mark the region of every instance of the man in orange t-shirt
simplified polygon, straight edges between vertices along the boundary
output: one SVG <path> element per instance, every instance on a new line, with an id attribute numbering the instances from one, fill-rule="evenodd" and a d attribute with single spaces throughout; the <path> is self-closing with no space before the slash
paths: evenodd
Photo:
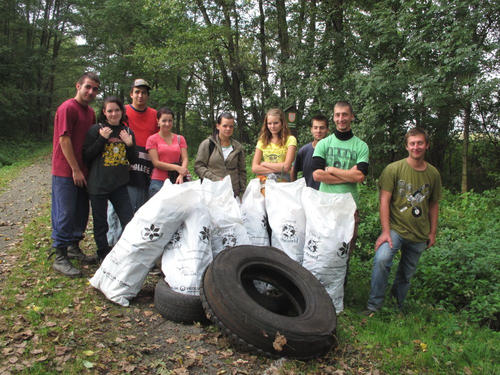
<path id="1" fill-rule="evenodd" d="M 138 153 L 137 161 L 131 166 L 130 179 L 128 190 L 134 213 L 148 200 L 148 192 L 150 181 L 150 176 L 153 168 L 148 154 L 145 148 L 147 139 L 150 136 L 158 132 L 156 110 L 147 106 L 149 95 L 151 88 L 147 81 L 141 78 L 134 80 L 130 93 L 132 103 L 125 106 L 128 119 L 128 124 L 135 134 L 136 144 L 136 148 Z"/>

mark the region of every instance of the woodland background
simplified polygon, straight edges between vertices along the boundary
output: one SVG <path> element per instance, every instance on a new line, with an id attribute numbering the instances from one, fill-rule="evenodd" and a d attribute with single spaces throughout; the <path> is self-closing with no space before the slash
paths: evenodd
<path id="1" fill-rule="evenodd" d="M 493 1 L 382 0 L 377 2 L 362 0 L 263 0 L 253 1 L 219 0 L 106 0 L 4 0 L 0 6 L 0 73 L 4 91 L 0 98 L 0 137 L 5 139 L 46 138 L 51 136 L 54 111 L 62 101 L 74 95 L 74 83 L 84 70 L 94 70 L 100 74 L 102 91 L 95 105 L 97 110 L 104 95 L 117 95 L 128 101 L 131 81 L 140 76 L 153 85 L 150 101 L 152 107 L 169 106 L 176 112 L 175 130 L 186 136 L 191 153 L 195 153 L 199 143 L 210 131 L 217 114 L 225 109 L 237 115 L 236 137 L 246 144 L 248 153 L 252 153 L 267 108 L 296 106 L 298 122 L 297 131 L 301 145 L 309 141 L 309 119 L 319 111 L 331 117 L 334 102 L 341 99 L 352 102 L 356 115 L 355 133 L 370 145 L 370 177 L 377 178 L 386 164 L 405 155 L 403 136 L 408 127 L 416 125 L 426 128 L 432 135 L 432 147 L 427 159 L 441 170 L 445 186 L 454 191 L 480 191 L 498 186 L 500 175 L 499 129 L 500 37 L 500 3 Z M 8 155 L 0 155 L 0 162 L 8 162 Z"/>

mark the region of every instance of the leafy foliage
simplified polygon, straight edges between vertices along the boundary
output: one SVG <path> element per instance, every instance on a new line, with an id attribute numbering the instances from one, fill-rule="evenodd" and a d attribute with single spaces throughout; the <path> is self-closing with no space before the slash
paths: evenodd
<path id="1" fill-rule="evenodd" d="M 443 306 L 453 311 L 463 311 L 465 316 L 471 321 L 486 324 L 496 330 L 500 329 L 500 256 L 497 251 L 500 247 L 499 225 L 500 209 L 499 189 L 478 193 L 468 193 L 458 196 L 448 195 L 442 205 L 441 228 L 437 245 L 424 253 L 418 268 L 413 285 L 415 297 L 430 303 Z"/>
<path id="2" fill-rule="evenodd" d="M 445 190 L 444 198 L 440 203 L 440 212 L 437 241 L 436 245 L 425 251 L 421 258 L 410 289 L 409 301 L 429 304 L 441 307 L 453 312 L 461 312 L 467 320 L 486 325 L 496 330 L 500 329 L 500 253 L 500 226 L 497 221 L 500 216 L 500 188 L 480 193 L 471 192 L 457 196 Z M 373 255 L 373 245 L 380 232 L 377 205 L 378 195 L 374 187 L 364 187 L 361 191 L 361 221 L 358 233 L 357 249 L 354 255 L 357 259 L 351 266 L 357 278 L 369 281 Z M 392 268 L 393 274 L 397 267 L 396 263 Z"/>

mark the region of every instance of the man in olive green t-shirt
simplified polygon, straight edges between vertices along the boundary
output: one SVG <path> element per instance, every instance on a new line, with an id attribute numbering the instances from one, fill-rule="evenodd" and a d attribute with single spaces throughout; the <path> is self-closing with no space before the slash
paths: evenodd
<path id="1" fill-rule="evenodd" d="M 429 147 L 428 134 L 423 130 L 415 127 L 407 132 L 405 138 L 408 157 L 390 164 L 385 168 L 379 179 L 380 197 L 380 218 L 382 231 L 375 244 L 375 254 L 371 280 L 371 289 L 367 305 L 367 314 L 369 315 L 379 310 L 383 303 L 389 275 L 395 253 L 401 250 L 401 258 L 391 292 L 401 310 L 410 285 L 410 279 L 415 273 L 419 258 L 425 249 L 435 244 L 439 206 L 439 200 L 441 196 L 441 179 L 438 170 L 424 160 L 426 151 Z"/>

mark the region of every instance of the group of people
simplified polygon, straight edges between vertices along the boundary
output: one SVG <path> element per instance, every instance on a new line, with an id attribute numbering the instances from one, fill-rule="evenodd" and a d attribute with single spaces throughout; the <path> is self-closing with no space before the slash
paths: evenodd
<path id="1" fill-rule="evenodd" d="M 131 104 L 124 105 L 118 97 L 105 97 L 98 121 L 89 104 L 96 98 L 100 83 L 95 73 L 84 73 L 76 84 L 76 95 L 59 106 L 55 115 L 52 170 L 52 234 L 55 257 L 53 268 L 66 276 L 78 276 L 81 272 L 68 260 L 75 258 L 87 264 L 104 259 L 111 249 L 106 236 L 108 231 L 107 214 L 109 200 L 123 228 L 143 204 L 160 190 L 166 180 L 179 184 L 189 180 L 187 143 L 184 137 L 173 132 L 174 113 L 166 107 L 155 110 L 147 105 L 151 88 L 145 79 L 135 79 L 130 90 Z M 375 253 L 367 311 L 371 315 L 383 306 L 390 271 L 395 254 L 401 250 L 401 258 L 391 292 L 401 309 L 421 253 L 435 243 L 441 187 L 440 175 L 436 168 L 424 160 L 430 139 L 423 129 L 413 128 L 406 133 L 405 142 L 408 157 L 388 165 L 381 174 L 379 181 L 381 234 L 375 244 Z M 263 180 L 271 178 L 281 182 L 295 181 L 301 172 L 309 187 L 328 193 L 350 193 L 359 205 L 358 184 L 363 182 L 368 173 L 369 149 L 366 143 L 353 134 L 351 126 L 355 116 L 350 102 L 340 101 L 335 104 L 333 112 L 335 127 L 329 136 L 329 119 L 322 115 L 312 117 L 310 129 L 313 141 L 300 148 L 296 156 L 297 141 L 290 131 L 284 112 L 279 109 L 271 109 L 266 113 L 252 160 L 252 171 Z M 233 136 L 236 120 L 230 112 L 224 112 L 218 116 L 212 135 L 199 144 L 194 170 L 201 179 L 220 180 L 229 174 L 235 197 L 241 196 L 245 190 L 247 180 L 244 148 Z M 83 237 L 89 214 L 89 200 L 92 207 L 97 257 L 84 255 L 78 243 Z M 354 250 L 360 216 L 356 210 L 353 237 L 349 247 L 349 255 Z"/>

